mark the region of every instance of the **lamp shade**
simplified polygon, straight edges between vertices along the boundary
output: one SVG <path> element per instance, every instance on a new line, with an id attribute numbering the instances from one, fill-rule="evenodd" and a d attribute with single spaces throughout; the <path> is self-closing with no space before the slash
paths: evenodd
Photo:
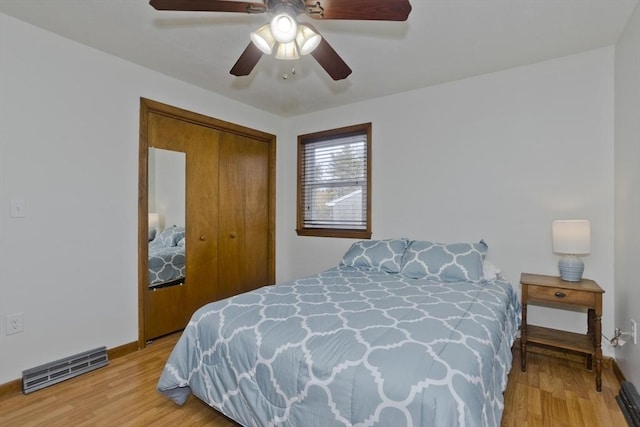
<path id="1" fill-rule="evenodd" d="M 298 32 L 296 38 L 296 42 L 298 45 L 301 55 L 306 55 L 310 53 L 320 44 L 321 40 L 321 36 L 307 26 L 303 24 L 299 25 Z"/>
<path id="2" fill-rule="evenodd" d="M 255 46 L 259 49 L 264 53 L 268 55 L 272 53 L 275 42 L 275 38 L 271 32 L 269 24 L 265 24 L 256 31 L 251 33 L 250 37 Z"/>
<path id="3" fill-rule="evenodd" d="M 275 57 L 278 59 L 290 60 L 299 59 L 298 49 L 297 45 L 295 41 L 292 41 L 288 43 L 279 43 L 276 53 Z"/>
<path id="4" fill-rule="evenodd" d="M 148 216 L 148 227 L 151 229 L 159 229 L 160 223 L 160 217 L 158 213 L 149 213 Z"/>
<path id="5" fill-rule="evenodd" d="M 589 254 L 591 247 L 590 224 L 589 220 L 556 220 L 552 222 L 552 229 L 553 251 L 559 254 L 567 254 L 576 255 Z"/>

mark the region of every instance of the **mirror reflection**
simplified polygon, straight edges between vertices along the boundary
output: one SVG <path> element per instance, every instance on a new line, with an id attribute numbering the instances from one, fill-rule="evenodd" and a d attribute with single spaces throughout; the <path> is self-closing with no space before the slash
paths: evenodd
<path id="1" fill-rule="evenodd" d="M 149 257 L 148 261 L 149 277 L 149 288 L 154 289 L 185 284 L 185 251 L 186 247 L 185 220 L 185 201 L 186 153 L 153 148 L 149 148 L 148 163 L 149 167 L 148 188 L 149 223 Z"/>

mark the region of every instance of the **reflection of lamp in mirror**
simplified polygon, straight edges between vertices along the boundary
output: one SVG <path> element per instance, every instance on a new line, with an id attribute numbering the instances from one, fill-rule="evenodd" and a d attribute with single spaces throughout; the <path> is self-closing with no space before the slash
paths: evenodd
<path id="1" fill-rule="evenodd" d="M 582 276 L 584 269 L 584 264 L 577 255 L 582 255 L 589 254 L 591 249 L 590 228 L 590 222 L 587 220 L 557 220 L 552 222 L 552 229 L 553 251 L 564 256 L 558 262 L 560 275 L 562 280 L 576 282 L 582 280 Z"/>
<path id="2" fill-rule="evenodd" d="M 160 215 L 157 213 L 149 213 L 148 216 L 149 230 L 153 229 L 157 231 L 159 231 L 160 223 Z"/>

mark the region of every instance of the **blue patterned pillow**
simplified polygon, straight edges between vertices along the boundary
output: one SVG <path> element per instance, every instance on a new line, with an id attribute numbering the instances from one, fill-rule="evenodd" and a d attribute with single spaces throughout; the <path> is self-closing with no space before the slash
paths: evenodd
<path id="1" fill-rule="evenodd" d="M 389 239 L 387 240 L 378 240 L 360 241 L 353 244 L 343 257 L 340 263 L 341 266 L 349 266 L 362 269 L 371 270 L 380 270 L 395 273 L 400 272 L 404 255 L 409 242 L 405 239 Z"/>
<path id="2" fill-rule="evenodd" d="M 152 247 L 171 247 L 176 246 L 181 239 L 185 237 L 185 227 L 178 227 L 174 225 L 165 229 L 158 235 L 156 237 L 151 244 Z"/>
<path id="3" fill-rule="evenodd" d="M 461 281 L 478 282 L 484 280 L 483 269 L 483 260 L 488 248 L 484 241 L 477 243 L 462 243 L 444 244 L 425 241 L 412 241 L 406 252 L 401 273 L 410 278 L 425 278 L 449 282 Z"/>

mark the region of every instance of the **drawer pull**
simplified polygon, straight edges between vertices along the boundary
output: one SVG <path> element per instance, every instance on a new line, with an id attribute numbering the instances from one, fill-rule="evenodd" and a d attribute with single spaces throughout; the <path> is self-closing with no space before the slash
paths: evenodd
<path id="1" fill-rule="evenodd" d="M 563 298 L 567 295 L 564 293 L 559 291 L 555 293 L 555 296 L 559 298 Z"/>

